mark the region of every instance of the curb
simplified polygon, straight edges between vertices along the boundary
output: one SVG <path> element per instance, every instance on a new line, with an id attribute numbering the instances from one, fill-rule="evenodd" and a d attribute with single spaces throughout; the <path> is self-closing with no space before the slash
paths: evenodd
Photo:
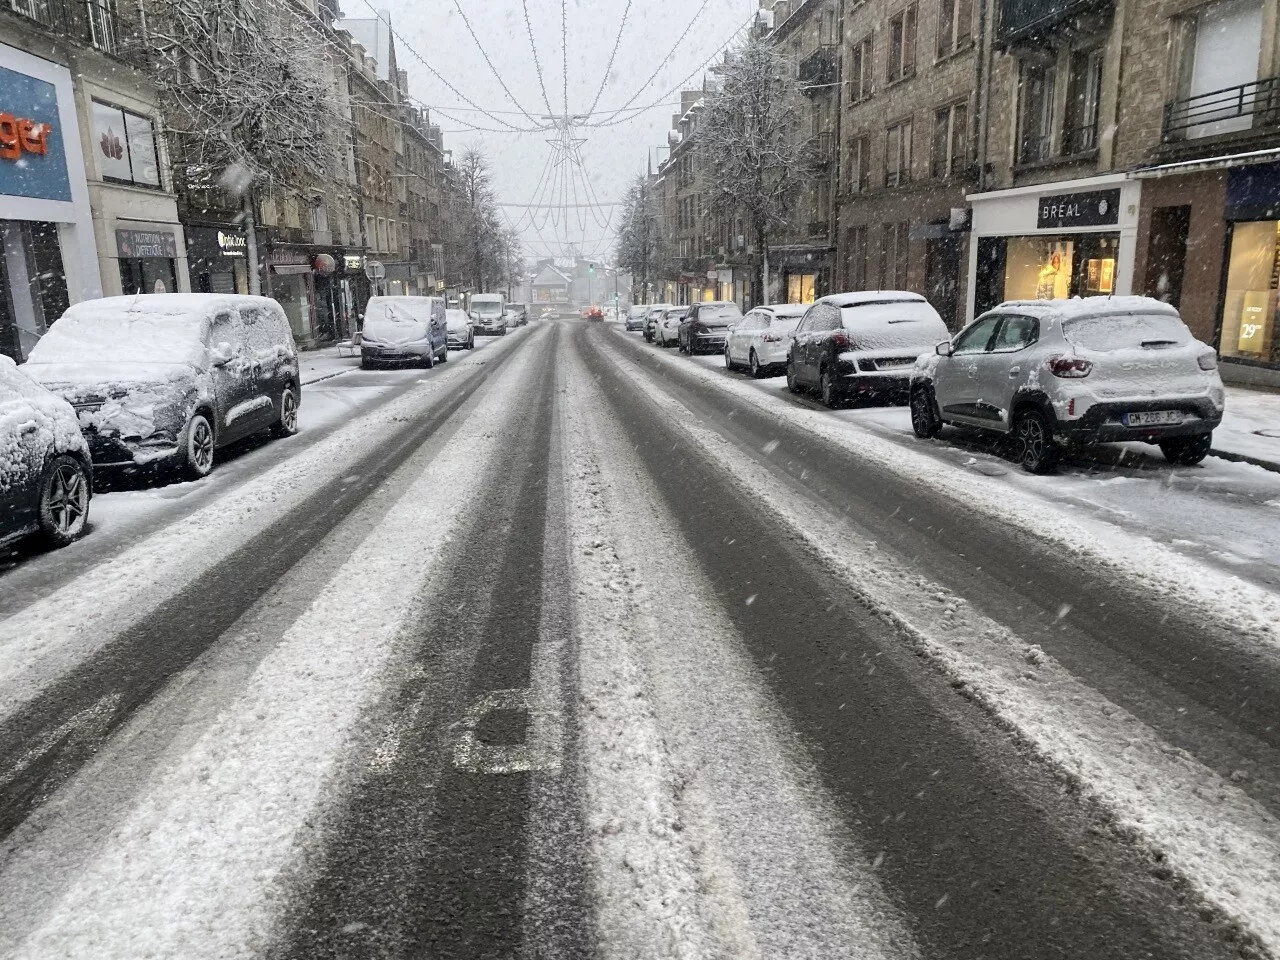
<path id="1" fill-rule="evenodd" d="M 1271 472 L 1280 473 L 1280 463 L 1274 462 L 1251 456 L 1215 449 L 1211 449 L 1210 455 L 1227 461 L 1250 464 Z"/>

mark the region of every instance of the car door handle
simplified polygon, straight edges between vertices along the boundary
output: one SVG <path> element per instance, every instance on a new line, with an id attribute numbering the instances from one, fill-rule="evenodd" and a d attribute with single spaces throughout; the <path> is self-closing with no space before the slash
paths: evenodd
<path id="1" fill-rule="evenodd" d="M 1016 378 L 1020 373 L 1020 366 L 1015 366 L 1009 369 L 1008 374 L 1010 378 Z"/>

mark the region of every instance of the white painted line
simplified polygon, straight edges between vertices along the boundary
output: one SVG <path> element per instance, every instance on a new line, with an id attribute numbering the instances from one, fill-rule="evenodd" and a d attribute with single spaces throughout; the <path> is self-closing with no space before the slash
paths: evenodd
<path id="1" fill-rule="evenodd" d="M 461 731 L 453 752 L 454 767 L 467 772 L 489 774 L 556 772 L 560 770 L 563 747 L 563 736 L 561 718 L 558 712 L 538 709 L 531 689 L 491 691 L 471 706 L 460 724 Z M 481 743 L 476 730 L 486 717 L 496 711 L 512 711 L 527 714 L 530 719 L 530 734 L 534 744 L 512 745 L 493 745 Z M 535 716 L 542 721 L 542 736 L 533 738 Z"/>

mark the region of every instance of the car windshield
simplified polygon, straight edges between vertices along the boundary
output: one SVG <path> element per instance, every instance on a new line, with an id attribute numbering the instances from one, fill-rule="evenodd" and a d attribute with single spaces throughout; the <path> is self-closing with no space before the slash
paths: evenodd
<path id="1" fill-rule="evenodd" d="M 1280 960 L 1280 0 L 0 0 L 0 880 L 0 960 Z"/>
<path id="2" fill-rule="evenodd" d="M 1180 346 L 1190 343 L 1192 338 L 1188 327 L 1176 316 L 1153 314 L 1149 315 L 1107 315 L 1069 319 L 1063 323 L 1063 334 L 1074 346 L 1091 351 L 1106 352 L 1145 347 Z"/>

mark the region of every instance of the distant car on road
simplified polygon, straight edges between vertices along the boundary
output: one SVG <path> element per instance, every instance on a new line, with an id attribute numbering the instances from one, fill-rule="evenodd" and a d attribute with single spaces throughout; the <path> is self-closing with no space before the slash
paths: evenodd
<path id="1" fill-rule="evenodd" d="M 0 355 L 0 547 L 37 533 L 51 546 L 65 546 L 79 537 L 86 527 L 92 490 L 91 455 L 71 404 L 24 375 L 9 357 Z"/>
<path id="2" fill-rule="evenodd" d="M 761 306 L 748 313 L 730 332 L 725 345 L 726 368 L 732 370 L 745 365 L 756 379 L 785 371 L 793 332 L 808 309 L 808 305 L 786 305 Z"/>
<path id="3" fill-rule="evenodd" d="M 637 304 L 630 307 L 625 320 L 625 331 L 632 332 L 643 330 L 646 318 L 649 312 L 649 307 L 646 305 Z"/>
<path id="4" fill-rule="evenodd" d="M 42 337 L 22 370 L 69 402 L 75 409 L 96 467 L 173 466 L 195 478 L 212 471 L 216 449 L 268 428 L 278 437 L 296 434 L 301 394 L 298 357 L 288 319 L 275 299 L 217 294 L 154 294 L 83 301 L 71 307 Z"/>
<path id="5" fill-rule="evenodd" d="M 475 336 L 473 327 L 466 311 L 459 309 L 446 309 L 446 319 L 448 334 L 448 349 L 467 350 L 474 350 Z"/>
<path id="6" fill-rule="evenodd" d="M 529 313 L 527 305 L 522 303 L 507 303 L 506 310 L 509 318 L 508 323 L 508 327 L 520 327 L 528 324 L 529 320 Z"/>
<path id="7" fill-rule="evenodd" d="M 661 318 L 656 322 L 654 340 L 657 345 L 663 347 L 674 346 L 679 343 L 679 329 L 681 324 L 687 316 L 690 308 L 686 306 L 678 306 L 669 308 L 662 312 Z"/>
<path id="8" fill-rule="evenodd" d="M 788 388 L 795 394 L 807 388 L 817 388 L 825 405 L 835 408 L 853 395 L 868 397 L 908 396 L 915 359 L 932 348 L 949 331 L 935 309 L 920 294 L 898 291 L 869 291 L 826 296 L 812 305 L 794 332 L 787 364 Z"/>
<path id="9" fill-rule="evenodd" d="M 470 314 L 477 333 L 494 336 L 506 336 L 508 325 L 505 307 L 505 298 L 499 294 L 476 294 L 471 297 Z"/>
<path id="10" fill-rule="evenodd" d="M 695 304 L 691 306 L 687 315 L 677 331 L 680 350 L 691 355 L 701 353 L 718 353 L 723 351 L 730 329 L 742 319 L 743 313 L 736 303 L 727 301 L 715 301 Z"/>
<path id="11" fill-rule="evenodd" d="M 644 337 L 647 342 L 654 342 L 656 338 L 656 329 L 659 321 L 668 309 L 673 308 L 672 304 L 663 303 L 661 304 L 653 304 L 649 306 L 643 329 L 643 333 Z"/>
<path id="12" fill-rule="evenodd" d="M 914 433 L 923 438 L 936 436 L 945 422 L 1014 436 L 1019 461 L 1026 470 L 1039 473 L 1053 469 L 1066 445 L 1137 440 L 1158 445 L 1166 458 L 1175 464 L 1195 465 L 1211 452 L 1212 432 L 1222 420 L 1226 398 L 1214 349 L 1194 338 L 1175 308 L 1157 300 L 1140 297 L 1097 297 L 1069 300 L 1008 302 L 981 316 L 952 339 L 941 342 L 915 365 L 912 378 L 911 410 Z"/>
<path id="13" fill-rule="evenodd" d="M 373 297 L 366 307 L 362 331 L 361 353 L 362 367 L 368 369 L 380 366 L 419 363 L 432 368 L 437 360 L 444 362 L 448 360 L 448 332 L 446 316 L 446 302 L 443 298 L 427 297 Z"/>

